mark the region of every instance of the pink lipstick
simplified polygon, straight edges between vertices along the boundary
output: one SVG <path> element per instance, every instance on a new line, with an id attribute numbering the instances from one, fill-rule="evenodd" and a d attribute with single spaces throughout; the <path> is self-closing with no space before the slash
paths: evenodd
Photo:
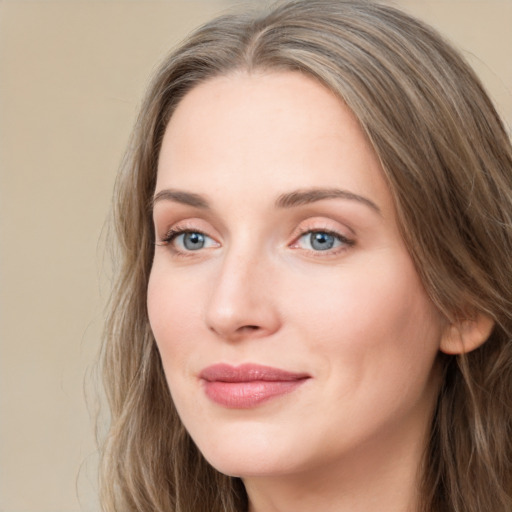
<path id="1" fill-rule="evenodd" d="M 254 407 L 275 397 L 292 392 L 310 378 L 310 375 L 303 373 L 295 373 L 276 368 L 253 364 L 246 364 L 236 367 L 225 364 L 217 364 L 203 369 L 199 376 L 203 382 L 206 395 L 214 402 L 229 408 L 236 408 L 245 409 Z"/>

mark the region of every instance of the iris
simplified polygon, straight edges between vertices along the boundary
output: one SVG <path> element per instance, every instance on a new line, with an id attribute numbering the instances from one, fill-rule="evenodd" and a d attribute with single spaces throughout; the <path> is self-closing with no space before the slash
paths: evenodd
<path id="1" fill-rule="evenodd" d="M 321 251 L 326 250 L 332 249 L 334 245 L 336 240 L 335 236 L 325 232 L 314 232 L 309 235 L 310 239 L 310 244 L 312 249 Z"/>
<path id="2" fill-rule="evenodd" d="M 185 249 L 190 250 L 195 250 L 202 249 L 205 244 L 205 237 L 203 234 L 196 232 L 188 232 L 182 234 L 182 242 Z"/>

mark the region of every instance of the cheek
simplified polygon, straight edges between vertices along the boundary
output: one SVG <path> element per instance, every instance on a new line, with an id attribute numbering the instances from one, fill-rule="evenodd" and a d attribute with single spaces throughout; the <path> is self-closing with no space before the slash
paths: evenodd
<path id="1" fill-rule="evenodd" d="M 295 309 L 293 315 L 300 320 L 309 340 L 314 340 L 310 347 L 312 353 L 323 353 L 326 357 L 325 365 L 330 367 L 333 373 L 335 361 L 351 370 L 345 373 L 356 381 L 367 377 L 371 373 L 378 380 L 394 379 L 396 375 L 405 378 L 410 371 L 428 375 L 438 350 L 442 328 L 441 317 L 427 296 L 408 255 L 390 258 L 385 253 L 374 259 L 365 261 L 359 266 L 341 268 L 337 278 L 321 278 L 317 275 L 304 285 L 310 293 L 297 295 L 291 304 Z"/>
<path id="2" fill-rule="evenodd" d="M 169 362 L 179 364 L 178 358 L 183 357 L 183 353 L 186 348 L 191 348 L 191 341 L 198 338 L 193 333 L 197 330 L 198 320 L 200 316 L 200 294 L 197 287 L 181 283 L 179 277 L 175 275 L 171 278 L 168 272 L 160 272 L 156 266 L 151 273 L 148 285 L 147 302 L 149 321 L 158 347 L 166 366 Z"/>
<path id="3" fill-rule="evenodd" d="M 305 273 L 300 277 L 301 289 L 291 297 L 288 309 L 296 318 L 302 318 L 314 330 L 335 336 L 341 339 L 356 336 L 362 341 L 359 335 L 368 334 L 370 329 L 376 333 L 392 324 L 401 324 L 407 317 L 407 313 L 411 307 L 411 297 L 417 293 L 418 286 L 410 286 L 402 272 L 396 271 L 390 265 L 370 263 L 364 262 L 332 269 L 327 272 Z"/>

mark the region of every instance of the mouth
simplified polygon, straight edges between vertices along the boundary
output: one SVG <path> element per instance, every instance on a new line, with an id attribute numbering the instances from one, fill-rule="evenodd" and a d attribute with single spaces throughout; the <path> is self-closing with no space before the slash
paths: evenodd
<path id="1" fill-rule="evenodd" d="M 203 384 L 203 388 L 207 397 L 214 402 L 227 408 L 240 409 L 247 409 L 255 407 L 272 399 L 290 393 L 295 390 L 312 377 L 308 374 L 291 372 L 277 368 L 254 364 L 245 364 L 237 367 L 225 364 L 217 364 L 203 369 L 199 376 Z"/>

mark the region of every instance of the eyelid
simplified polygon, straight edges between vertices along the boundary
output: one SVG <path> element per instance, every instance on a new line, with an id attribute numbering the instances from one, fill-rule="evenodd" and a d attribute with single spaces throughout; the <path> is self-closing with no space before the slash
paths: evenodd
<path id="1" fill-rule="evenodd" d="M 155 232 L 156 240 L 154 245 L 165 247 L 170 251 L 173 256 L 178 257 L 191 257 L 203 254 L 205 250 L 213 249 L 220 246 L 219 238 L 215 229 L 213 229 L 209 223 L 200 218 L 186 218 L 163 226 L 166 230 L 158 229 L 158 224 L 156 221 Z M 188 233 L 196 233 L 200 234 L 210 241 L 204 247 L 200 247 L 195 250 L 184 247 L 180 247 L 181 243 L 175 242 L 178 237 Z"/>
<path id="2" fill-rule="evenodd" d="M 220 243 L 212 237 L 201 230 L 196 229 L 182 228 L 173 226 L 162 239 L 160 243 L 155 244 L 159 246 L 166 247 L 173 258 L 197 258 L 205 255 L 207 251 L 220 247 Z M 191 233 L 203 235 L 204 241 L 204 246 L 196 248 L 195 249 L 186 247 L 185 236 Z M 178 240 L 184 238 L 180 241 Z"/>
<path id="3" fill-rule="evenodd" d="M 162 239 L 162 243 L 170 243 L 178 237 L 178 236 L 189 233 L 196 233 L 201 235 L 207 238 L 214 240 L 211 236 L 199 229 L 179 228 L 172 227 L 168 230 L 166 235 Z"/>
<path id="4" fill-rule="evenodd" d="M 304 251 L 316 256 L 323 256 L 336 255 L 337 253 L 345 251 L 356 244 L 356 240 L 352 229 L 347 226 L 344 230 L 339 228 L 333 227 L 331 222 L 330 222 L 325 219 L 308 219 L 307 222 L 299 226 L 294 232 L 292 236 L 293 240 L 289 245 L 290 248 Z M 324 233 L 334 237 L 341 242 L 340 246 L 334 248 L 323 250 L 317 250 L 304 248 L 299 246 L 300 239 L 310 233 Z M 349 236 L 342 231 L 349 231 L 353 234 Z"/>
<path id="5" fill-rule="evenodd" d="M 155 235 L 160 243 L 168 243 L 171 236 L 184 232 L 196 232 L 204 235 L 216 240 L 219 238 L 216 230 L 212 228 L 209 222 L 207 222 L 200 218 L 185 218 L 171 222 L 155 222 Z"/>
<path id="6" fill-rule="evenodd" d="M 335 238 L 340 242 L 346 246 L 352 246 L 356 242 L 352 240 L 337 232 L 329 230 L 321 229 L 310 229 L 312 230 L 307 230 L 296 238 L 290 247 L 294 248 L 298 248 L 298 241 L 306 235 L 310 234 L 319 233 L 326 234 Z M 317 252 L 328 252 L 328 250 L 324 251 L 314 251 Z"/>

